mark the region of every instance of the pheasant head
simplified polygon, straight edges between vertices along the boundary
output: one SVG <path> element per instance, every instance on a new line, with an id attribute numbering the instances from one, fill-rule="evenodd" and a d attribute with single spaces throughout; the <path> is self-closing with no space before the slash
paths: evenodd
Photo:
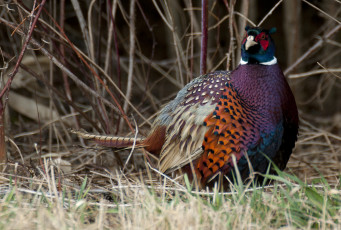
<path id="1" fill-rule="evenodd" d="M 269 30 L 263 29 L 259 27 L 252 27 L 246 26 L 245 29 L 246 32 L 242 42 L 241 55 L 242 56 L 241 60 L 241 64 L 261 64 L 266 65 L 274 64 L 278 61 L 275 57 L 275 46 L 273 41 L 270 35 L 276 32 L 276 27 Z"/>

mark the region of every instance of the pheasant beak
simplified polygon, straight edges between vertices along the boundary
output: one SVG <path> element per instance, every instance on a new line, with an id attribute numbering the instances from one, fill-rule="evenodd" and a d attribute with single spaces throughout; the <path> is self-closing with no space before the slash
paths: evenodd
<path id="1" fill-rule="evenodd" d="M 254 36 L 251 36 L 251 35 L 247 37 L 247 40 L 245 44 L 245 50 L 247 50 L 251 47 L 257 44 L 258 44 L 258 43 L 254 41 Z"/>

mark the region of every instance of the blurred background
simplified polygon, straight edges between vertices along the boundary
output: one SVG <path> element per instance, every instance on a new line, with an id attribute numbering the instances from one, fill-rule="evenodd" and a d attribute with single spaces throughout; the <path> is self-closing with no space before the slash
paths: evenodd
<path id="1" fill-rule="evenodd" d="M 19 161 L 24 164 L 45 155 L 64 163 L 66 173 L 82 170 L 89 166 L 116 169 L 122 168 L 130 151 L 117 151 L 97 146 L 70 134 L 67 129 L 84 129 L 92 133 L 132 136 L 138 127 L 138 136 L 146 136 L 154 117 L 163 104 L 171 100 L 182 87 L 200 74 L 201 22 L 202 1 L 182 0 L 123 0 L 51 0 L 46 2 L 37 22 L 32 28 L 32 23 L 42 1 L 0 1 L 1 89 L 5 84 L 16 63 L 28 33 L 33 31 L 18 73 L 14 77 L 10 91 L 2 99 L 6 107 L 5 116 L 6 150 L 9 162 Z M 287 169 L 305 180 L 313 180 L 322 174 L 329 180 L 335 180 L 341 171 L 341 2 L 337 0 L 235 0 L 208 1 L 208 37 L 207 72 L 218 70 L 232 70 L 238 65 L 240 58 L 240 43 L 246 25 L 254 25 L 266 28 L 276 27 L 277 31 L 273 36 L 277 48 L 276 56 L 294 92 L 300 113 L 300 136 Z M 130 173 L 144 167 L 141 153 L 136 152 L 129 162 Z"/>

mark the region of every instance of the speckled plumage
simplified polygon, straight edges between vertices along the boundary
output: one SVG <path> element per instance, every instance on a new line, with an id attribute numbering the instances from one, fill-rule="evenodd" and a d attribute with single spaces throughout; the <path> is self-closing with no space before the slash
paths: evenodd
<path id="1" fill-rule="evenodd" d="M 222 93 L 225 88 L 225 84 L 229 79 L 230 72 L 222 71 L 218 71 L 197 78 L 187 85 L 180 91 L 175 99 L 164 107 L 160 112 L 153 125 L 157 129 L 162 126 L 167 127 L 165 131 L 167 137 L 164 144 L 161 149 L 160 154 L 160 171 L 163 172 L 169 173 L 187 164 L 198 157 L 202 153 L 201 149 L 202 141 L 207 130 L 207 127 L 203 126 L 203 121 L 211 112 L 215 107 L 219 100 Z"/>
<path id="2" fill-rule="evenodd" d="M 242 43 L 242 57 L 241 64 L 233 71 L 218 71 L 201 76 L 189 83 L 177 94 L 176 98 L 163 107 L 154 122 L 150 133 L 146 139 L 137 140 L 136 144 L 159 157 L 159 170 L 164 173 L 170 173 L 180 169 L 189 174 L 192 179 L 196 178 L 201 186 L 210 185 L 214 182 L 218 174 L 226 175 L 232 179 L 232 174 L 236 167 L 233 164 L 235 158 L 239 172 L 243 180 L 248 179 L 250 172 L 249 162 L 255 172 L 265 173 L 269 165 L 268 158 L 272 160 L 281 170 L 285 168 L 297 138 L 298 128 L 298 115 L 294 97 L 274 56 L 274 45 L 270 36 L 275 30 L 264 30 L 260 28 L 247 27 L 245 36 Z M 115 147 L 128 146 L 132 144 L 132 139 L 120 139 L 112 137 L 105 141 Z M 104 138 L 95 138 L 99 143 L 103 144 Z"/>
<path id="3" fill-rule="evenodd" d="M 283 138 L 289 138 L 283 136 L 285 125 L 286 127 L 288 122 L 296 127 L 291 132 L 292 137 L 288 145 L 289 151 L 284 154 L 290 155 L 297 136 L 297 111 L 293 95 L 278 65 L 278 64 L 267 66 L 254 64 L 252 65 L 241 65 L 231 73 L 231 81 L 227 82 L 225 89 L 213 112 L 204 120 L 204 125 L 209 128 L 205 135 L 203 146 L 204 151 L 197 165 L 197 172 L 202 183 L 205 184 L 211 177 L 220 172 L 225 175 L 230 173 L 233 168 L 232 155 L 234 155 L 238 163 L 238 167 L 245 180 L 248 175 L 249 169 L 245 156 L 246 152 L 254 170 L 258 172 L 265 173 L 269 163 L 263 154 L 267 155 L 270 159 L 274 159 L 281 148 Z M 289 157 L 281 163 L 286 164 Z"/>

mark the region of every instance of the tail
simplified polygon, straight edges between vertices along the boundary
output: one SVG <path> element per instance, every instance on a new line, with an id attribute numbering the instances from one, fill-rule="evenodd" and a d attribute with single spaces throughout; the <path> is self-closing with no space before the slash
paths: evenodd
<path id="1" fill-rule="evenodd" d="M 122 137 L 112 136 L 102 135 L 90 134 L 84 131 L 82 131 L 72 130 L 71 128 L 70 132 L 79 136 L 85 139 L 90 139 L 101 145 L 109 147 L 120 148 L 125 148 L 140 147 L 144 147 L 143 143 L 144 139 L 142 138 L 136 138 Z"/>

